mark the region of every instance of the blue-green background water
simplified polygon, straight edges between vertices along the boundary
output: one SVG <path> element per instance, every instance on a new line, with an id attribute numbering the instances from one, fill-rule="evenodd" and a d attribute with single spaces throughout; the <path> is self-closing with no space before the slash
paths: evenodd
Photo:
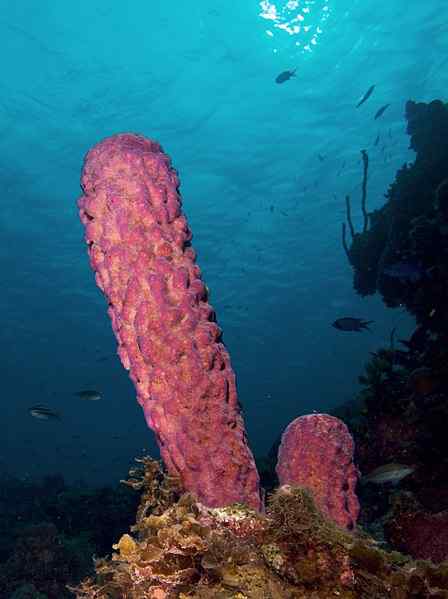
<path id="1" fill-rule="evenodd" d="M 3 1 L 0 24 L 3 61 L 0 88 L 1 274 L 1 404 L 0 471 L 30 478 L 59 470 L 70 480 L 81 477 L 93 484 L 112 482 L 125 475 L 128 462 L 144 448 L 157 455 L 152 434 L 146 427 L 130 381 L 114 352 L 116 347 L 104 301 L 89 266 L 76 206 L 83 155 L 99 139 L 117 132 L 135 131 L 159 140 L 180 173 L 184 208 L 194 235 L 193 243 L 235 368 L 250 441 L 255 453 L 265 453 L 284 426 L 295 416 L 314 410 L 325 411 L 353 397 L 368 352 L 388 342 L 392 326 L 404 337 L 412 330 L 412 320 L 400 310 L 387 310 L 377 297 L 362 299 L 352 289 L 352 274 L 341 246 L 341 223 L 345 218 L 344 195 L 351 194 L 356 225 L 360 227 L 361 148 L 369 151 L 368 209 L 379 207 L 398 167 L 414 158 L 405 131 L 404 102 L 445 99 L 448 86 L 447 42 L 443 2 L 309 0 L 296 2 L 139 0 L 127 3 L 93 0 L 67 2 Z M 372 333 L 344 334 L 329 326 L 334 319 L 348 315 L 375 320 Z M 44 403 L 62 412 L 61 423 L 34 420 L 26 410 L 34 403 Z M 84 403 L 72 394 L 85 387 L 101 390 L 104 400 Z M 279 72 L 297 67 L 297 76 L 280 86 L 274 81 Z M 372 84 L 377 85 L 370 99 L 357 110 L 354 105 Z M 374 113 L 385 103 L 391 103 L 383 117 L 374 122 Z"/>

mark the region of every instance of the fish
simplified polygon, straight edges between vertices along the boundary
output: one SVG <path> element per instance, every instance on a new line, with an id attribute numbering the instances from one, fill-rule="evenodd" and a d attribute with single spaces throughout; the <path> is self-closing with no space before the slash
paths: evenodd
<path id="1" fill-rule="evenodd" d="M 427 273 L 420 262 L 408 261 L 405 260 L 393 263 L 383 268 L 382 274 L 399 280 L 403 282 L 410 282 L 415 283 L 422 279 Z"/>
<path id="2" fill-rule="evenodd" d="M 374 146 L 377 146 L 380 140 L 380 134 L 378 134 L 374 143 Z"/>
<path id="3" fill-rule="evenodd" d="M 92 401 L 97 401 L 101 399 L 102 397 L 101 393 L 95 390 L 83 390 L 75 393 L 80 399 Z"/>
<path id="4" fill-rule="evenodd" d="M 375 321 L 366 321 L 358 318 L 350 317 L 343 317 L 336 320 L 332 323 L 332 326 L 340 330 L 345 331 L 353 331 L 360 332 L 365 329 L 370 330 L 368 325 Z"/>
<path id="5" fill-rule="evenodd" d="M 324 156 L 320 154 L 318 154 L 318 157 L 321 163 L 322 162 L 325 160 L 325 156 Z"/>
<path id="6" fill-rule="evenodd" d="M 383 115 L 383 114 L 390 105 L 391 104 L 386 104 L 380 108 L 376 113 L 374 117 L 374 120 L 376 120 Z"/>
<path id="7" fill-rule="evenodd" d="M 61 418 L 59 413 L 46 406 L 42 404 L 36 404 L 38 405 L 30 406 L 29 411 L 30 415 L 37 419 L 44 420 L 60 420 Z"/>
<path id="8" fill-rule="evenodd" d="M 375 86 L 376 85 L 372 85 L 368 90 L 363 96 L 356 106 L 356 108 L 360 107 L 371 95 L 373 93 Z"/>
<path id="9" fill-rule="evenodd" d="M 390 463 L 374 469 L 374 470 L 361 477 L 361 482 L 368 483 L 368 482 L 379 485 L 389 483 L 398 484 L 403 479 L 415 471 L 415 467 L 413 466 L 405 465 L 397 463 Z"/>
<path id="10" fill-rule="evenodd" d="M 295 76 L 296 69 L 293 70 L 287 70 L 282 72 L 276 77 L 275 81 L 277 84 L 281 84 L 293 77 Z"/>

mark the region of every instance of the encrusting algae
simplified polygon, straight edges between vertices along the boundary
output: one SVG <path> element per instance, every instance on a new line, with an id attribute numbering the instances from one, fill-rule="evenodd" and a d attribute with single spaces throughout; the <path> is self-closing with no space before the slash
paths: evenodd
<path id="1" fill-rule="evenodd" d="M 128 484 L 143 491 L 135 525 L 128 534 L 124 534 L 113 547 L 112 558 L 95 560 L 96 577 L 86 580 L 74 590 L 78 599 L 324 599 L 335 597 L 342 599 L 401 599 L 448 598 L 448 568 L 446 563 L 436 566 L 428 562 L 415 562 L 397 553 L 388 553 L 378 548 L 375 542 L 360 531 L 349 532 L 329 521 L 318 511 L 308 491 L 298 487 L 283 486 L 269 497 L 265 515 L 239 504 L 222 508 L 207 508 L 196 502 L 192 494 L 180 494 L 177 480 L 164 476 L 160 464 L 149 458 L 143 458 L 141 471 L 134 469 Z"/>

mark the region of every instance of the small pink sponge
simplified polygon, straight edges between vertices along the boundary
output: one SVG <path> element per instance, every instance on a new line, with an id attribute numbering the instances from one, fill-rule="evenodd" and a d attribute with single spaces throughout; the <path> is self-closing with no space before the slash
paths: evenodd
<path id="1" fill-rule="evenodd" d="M 81 182 L 84 194 L 78 201 L 80 217 L 84 225 L 91 265 L 96 274 L 96 281 L 108 300 L 108 311 L 118 343 L 118 353 L 133 382 L 148 425 L 154 430 L 165 465 L 170 473 L 180 476 L 185 489 L 194 493 L 202 503 L 211 508 L 236 502 L 243 502 L 256 509 L 261 509 L 258 475 L 253 456 L 247 444 L 243 419 L 237 397 L 235 378 L 228 353 L 220 339 L 221 331 L 215 321 L 214 311 L 207 300 L 207 292 L 190 242 L 191 234 L 185 217 L 182 213 L 178 177 L 159 144 L 136 134 L 124 133 L 105 139 L 90 150 L 85 159 Z"/>
<path id="2" fill-rule="evenodd" d="M 283 433 L 279 450 L 276 471 L 281 485 L 299 486 L 307 488 L 312 494 L 317 506 L 323 514 L 341 526 L 350 529 L 354 527 L 359 513 L 359 504 L 355 491 L 358 475 L 358 471 L 353 461 L 354 447 L 353 440 L 345 424 L 335 417 L 325 414 L 312 414 L 297 418 L 290 423 Z"/>

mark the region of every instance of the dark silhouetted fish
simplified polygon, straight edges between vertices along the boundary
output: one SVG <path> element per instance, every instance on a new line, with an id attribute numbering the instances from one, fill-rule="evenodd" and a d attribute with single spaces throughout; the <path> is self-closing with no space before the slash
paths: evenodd
<path id="1" fill-rule="evenodd" d="M 375 120 L 382 116 L 385 111 L 390 105 L 391 104 L 386 104 L 380 108 L 376 113 L 374 117 L 374 121 Z"/>
<path id="2" fill-rule="evenodd" d="M 376 85 L 372 85 L 364 95 L 361 99 L 356 106 L 356 108 L 360 107 L 371 95 L 373 93 L 375 86 Z"/>
<path id="3" fill-rule="evenodd" d="M 341 331 L 354 332 L 360 332 L 365 329 L 370 330 L 368 325 L 375 321 L 366 321 L 358 318 L 350 317 L 345 317 L 335 320 L 331 325 Z"/>
<path id="4" fill-rule="evenodd" d="M 325 160 L 325 157 L 320 154 L 318 154 L 318 157 L 321 163 L 322 162 Z"/>
<path id="5" fill-rule="evenodd" d="M 46 406 L 41 404 L 36 404 L 38 405 L 30 406 L 29 411 L 30 415 L 37 419 L 44 420 L 60 420 L 61 418 L 59 413 Z"/>
<path id="6" fill-rule="evenodd" d="M 380 140 L 380 135 L 378 134 L 375 141 L 374 146 L 377 146 Z"/>
<path id="7" fill-rule="evenodd" d="M 293 77 L 295 76 L 296 69 L 293 70 L 288 70 L 281 73 L 276 77 L 275 81 L 277 84 L 281 84 Z"/>

